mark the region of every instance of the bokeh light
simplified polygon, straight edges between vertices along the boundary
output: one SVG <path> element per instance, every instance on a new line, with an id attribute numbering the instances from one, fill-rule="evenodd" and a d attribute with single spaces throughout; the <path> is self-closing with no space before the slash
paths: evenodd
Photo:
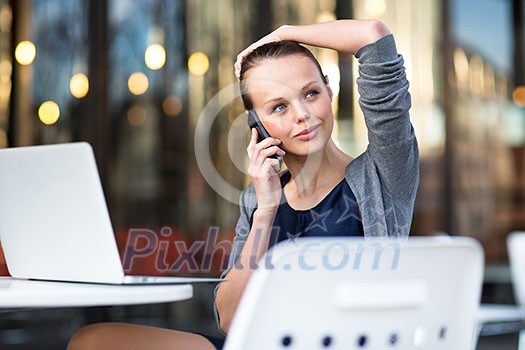
<path id="1" fill-rule="evenodd" d="M 146 109 L 139 105 L 134 105 L 128 110 L 127 117 L 128 123 L 132 126 L 137 127 L 143 125 L 146 121 L 147 117 L 147 113 Z"/>
<path id="2" fill-rule="evenodd" d="M 0 6 L 0 30 L 3 32 L 8 32 L 11 30 L 12 20 L 12 11 L 11 6 L 7 5 L 2 5 L 4 6 Z"/>
<path id="3" fill-rule="evenodd" d="M 25 40 L 19 43 L 16 47 L 15 52 L 15 57 L 18 63 L 22 65 L 28 65 L 32 64 L 36 56 L 36 47 L 31 41 Z"/>
<path id="4" fill-rule="evenodd" d="M 158 70 L 162 68 L 165 64 L 166 60 L 166 53 L 165 49 L 162 45 L 158 44 L 149 45 L 145 52 L 145 63 L 148 68 L 152 70 Z"/>
<path id="5" fill-rule="evenodd" d="M 371 17 L 375 17 L 374 18 L 383 16 L 385 14 L 387 5 L 385 0 L 367 0 L 365 3 L 365 10 L 367 14 Z"/>
<path id="6" fill-rule="evenodd" d="M 77 73 L 72 76 L 72 77 L 70 81 L 70 91 L 73 96 L 79 99 L 80 99 L 86 96 L 89 90 L 89 82 L 88 78 L 85 74 L 81 73 Z"/>
<path id="7" fill-rule="evenodd" d="M 465 51 L 460 48 L 456 48 L 454 51 L 453 56 L 454 68 L 456 76 L 457 81 L 461 88 L 465 88 L 468 83 L 469 79 L 469 61 Z"/>
<path id="8" fill-rule="evenodd" d="M 149 82 L 147 77 L 144 73 L 140 72 L 136 72 L 132 74 L 131 74 L 128 80 L 128 87 L 130 92 L 135 95 L 141 95 L 145 93 L 148 89 L 149 85 Z"/>
<path id="9" fill-rule="evenodd" d="M 12 71 L 12 66 L 10 61 L 6 59 L 2 59 L 0 62 L 0 76 L 7 76 L 11 75 Z"/>
<path id="10" fill-rule="evenodd" d="M 164 100 L 162 105 L 164 113 L 168 116 L 170 117 L 174 117 L 180 114 L 182 110 L 183 105 L 181 99 L 176 96 L 169 96 L 164 99 Z"/>
<path id="11" fill-rule="evenodd" d="M 336 17 L 333 13 L 326 11 L 324 11 L 318 15 L 316 19 L 316 22 L 321 23 L 326 22 L 333 21 L 337 19 Z"/>
<path id="12" fill-rule="evenodd" d="M 209 60 L 206 54 L 205 54 L 201 52 L 195 52 L 189 57 L 188 62 L 188 68 L 191 74 L 195 76 L 203 76 L 208 71 L 209 67 Z"/>
<path id="13" fill-rule="evenodd" d="M 57 103 L 53 101 L 49 100 L 42 103 L 38 110 L 38 115 L 41 122 L 46 125 L 51 125 L 56 123 L 60 117 L 60 109 Z"/>
<path id="14" fill-rule="evenodd" d="M 525 86 L 518 86 L 513 90 L 512 97 L 513 100 L 516 105 L 521 108 L 525 108 Z"/>

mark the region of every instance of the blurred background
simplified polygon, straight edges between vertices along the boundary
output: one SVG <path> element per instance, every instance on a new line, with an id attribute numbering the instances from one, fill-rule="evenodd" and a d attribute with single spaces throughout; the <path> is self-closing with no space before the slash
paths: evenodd
<path id="1" fill-rule="evenodd" d="M 236 54 L 250 43 L 282 24 L 303 24 L 345 18 L 380 18 L 394 31 L 399 52 L 404 55 L 413 103 L 411 114 L 421 151 L 421 179 L 412 228 L 412 235 L 452 234 L 476 237 L 485 246 L 486 270 L 483 301 L 513 304 L 505 241 L 509 231 L 525 229 L 525 42 L 524 0 L 114 0 L 0 0 L 0 148 L 88 140 L 94 149 L 121 253 L 125 250 L 130 228 L 146 228 L 158 233 L 164 226 L 173 230 L 169 240 L 185 241 L 188 246 L 198 240 L 205 240 L 210 228 L 218 233 L 217 242 L 232 240 L 239 207 L 210 187 L 199 168 L 194 147 L 196 126 L 207 103 L 236 81 L 232 68 Z M 196 286 L 193 300 L 166 305 L 3 312 L 0 318 L 0 348 L 62 349 L 74 330 L 87 323 L 107 320 L 135 322 L 217 334 L 212 315 L 212 285 Z M 335 95 L 334 111 L 337 119 L 334 138 L 343 149 L 355 157 L 365 149 L 367 141 L 363 118 L 357 106 L 356 63 L 327 50 L 314 50 L 331 82 Z M 247 185 L 245 148 L 248 131 L 239 99 L 226 94 L 221 108 L 215 116 L 207 143 L 215 171 L 234 189 L 240 190 Z M 170 274 L 155 268 L 154 259 L 136 259 L 131 273 Z M 209 275 L 219 276 L 226 249 L 218 246 Z M 512 348 L 515 339 L 504 338 L 494 349 Z M 175 262 L 178 253 L 173 245 L 168 258 Z M 8 274 L 4 261 L 0 258 L 1 274 Z"/>

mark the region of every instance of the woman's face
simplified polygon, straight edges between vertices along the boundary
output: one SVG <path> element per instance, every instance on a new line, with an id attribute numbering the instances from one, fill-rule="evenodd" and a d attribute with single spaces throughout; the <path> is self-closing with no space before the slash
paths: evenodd
<path id="1" fill-rule="evenodd" d="M 288 154 L 303 156 L 321 151 L 331 137 L 334 121 L 331 103 L 332 99 L 332 93 L 313 62 L 307 57 L 300 55 L 292 55 L 278 58 L 267 59 L 250 69 L 245 77 L 247 89 L 255 110 L 270 135 L 282 141 L 282 146 Z"/>

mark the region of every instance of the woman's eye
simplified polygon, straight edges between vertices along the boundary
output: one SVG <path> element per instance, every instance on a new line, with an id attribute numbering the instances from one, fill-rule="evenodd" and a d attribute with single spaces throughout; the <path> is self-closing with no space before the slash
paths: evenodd
<path id="1" fill-rule="evenodd" d="M 317 91 L 313 90 L 311 91 L 310 91 L 305 94 L 305 98 L 310 98 L 315 96 L 319 93 Z"/>
<path id="2" fill-rule="evenodd" d="M 274 107 L 273 106 L 272 112 L 280 112 L 282 111 L 287 107 L 283 104 L 279 104 L 281 105 L 278 105 Z"/>

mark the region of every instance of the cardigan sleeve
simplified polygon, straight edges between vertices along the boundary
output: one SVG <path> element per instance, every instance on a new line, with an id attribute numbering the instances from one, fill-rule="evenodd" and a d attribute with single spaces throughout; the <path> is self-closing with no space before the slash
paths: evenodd
<path id="1" fill-rule="evenodd" d="M 363 112 L 368 132 L 369 143 L 366 151 L 350 163 L 346 171 L 346 178 L 357 199 L 361 213 L 365 237 L 370 238 L 386 237 L 391 238 L 405 238 L 409 235 L 419 178 L 419 157 L 417 141 L 410 119 L 409 112 L 411 105 L 411 98 L 408 91 L 409 83 L 406 77 L 403 57 L 397 53 L 393 35 L 388 35 L 373 43 L 365 46 L 356 53 L 359 62 L 357 83 L 359 95 L 359 105 Z"/>
<path id="2" fill-rule="evenodd" d="M 360 96 L 359 103 L 364 115 L 368 133 L 369 144 L 367 150 L 368 155 L 375 165 L 385 193 L 394 199 L 405 199 L 412 198 L 417 187 L 419 174 L 418 165 L 419 156 L 416 137 L 410 119 L 409 112 L 411 105 L 411 97 L 408 90 L 409 86 L 405 71 L 403 57 L 398 54 L 393 36 L 388 35 L 373 43 L 362 48 L 355 54 L 359 61 L 359 75 L 357 79 L 358 91 Z"/>
<path id="3" fill-rule="evenodd" d="M 256 205 L 256 198 L 254 186 L 252 184 L 241 193 L 239 207 L 240 205 L 240 215 L 236 225 L 235 236 L 232 243 L 232 249 L 230 254 L 228 266 L 221 276 L 223 278 L 227 275 L 239 258 L 250 231 L 252 218 Z M 218 327 L 221 332 L 223 332 L 220 326 L 220 319 L 216 304 L 216 296 L 220 283 L 214 288 L 214 302 L 213 307 L 215 319 Z"/>

